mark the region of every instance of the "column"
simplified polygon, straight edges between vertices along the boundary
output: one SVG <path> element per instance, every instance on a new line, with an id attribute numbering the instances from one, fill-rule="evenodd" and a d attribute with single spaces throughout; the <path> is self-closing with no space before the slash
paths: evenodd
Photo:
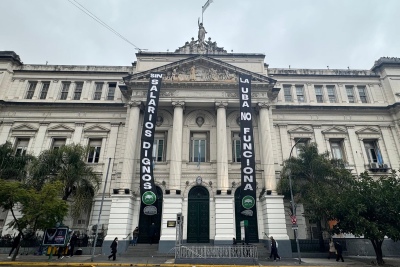
<path id="1" fill-rule="evenodd" d="M 294 103 L 298 103 L 296 88 L 294 84 L 293 85 L 292 83 L 291 88 L 292 102 Z"/>
<path id="2" fill-rule="evenodd" d="M 102 190 L 104 187 L 104 183 L 105 183 L 108 165 L 109 158 L 111 158 L 109 173 L 108 182 L 108 187 L 110 184 L 111 178 L 111 174 L 113 169 L 113 165 L 115 160 L 115 155 L 117 140 L 119 127 L 121 123 L 117 122 L 119 123 L 111 123 L 111 129 L 108 138 L 108 142 L 107 147 L 106 154 L 104 158 L 104 164 L 103 173 L 102 184 L 100 188 Z M 109 192 L 109 188 L 106 188 L 106 192 Z"/>
<path id="3" fill-rule="evenodd" d="M 325 152 L 327 148 L 325 147 L 325 143 L 321 130 L 321 126 L 319 125 L 313 125 L 315 140 L 318 146 L 318 149 L 319 153 L 323 153 Z"/>
<path id="4" fill-rule="evenodd" d="M 263 179 L 264 183 L 263 187 L 267 190 L 272 190 L 274 193 L 276 190 L 276 179 L 275 174 L 273 152 L 271 134 L 270 124 L 269 111 L 270 106 L 269 103 L 263 102 L 259 102 L 257 107 L 259 112 L 259 129 L 261 152 L 261 167 L 263 171 L 264 169 L 263 175 Z"/>
<path id="5" fill-rule="evenodd" d="M 83 130 L 83 128 L 85 124 L 84 122 L 79 122 L 75 123 L 75 129 L 72 140 L 72 143 L 76 144 L 80 144 L 82 136 Z"/>
<path id="6" fill-rule="evenodd" d="M 124 155 L 121 176 L 121 188 L 127 188 L 131 189 L 132 185 L 132 181 L 134 168 L 135 156 L 136 148 L 138 141 L 139 125 L 140 113 L 141 101 L 131 101 L 127 104 L 128 112 L 128 116 L 126 130 L 125 150 Z"/>
<path id="7" fill-rule="evenodd" d="M 40 153 L 42 148 L 46 132 L 49 123 L 40 123 L 40 125 L 38 131 L 36 135 L 35 142 L 33 150 L 35 156 L 39 156 Z"/>
<path id="8" fill-rule="evenodd" d="M 396 145 L 392 140 L 393 140 L 391 135 L 390 126 L 380 126 L 381 132 L 382 132 L 383 142 L 386 148 L 388 156 L 388 159 L 383 158 L 384 163 L 390 163 L 390 167 L 398 165 L 399 159 L 397 152 Z M 381 155 L 383 156 L 383 151 L 381 151 Z"/>
<path id="9" fill-rule="evenodd" d="M 3 144 L 7 142 L 10 131 L 13 124 L 13 122 L 3 122 L 2 125 L 0 132 L 0 144 Z"/>
<path id="10" fill-rule="evenodd" d="M 399 156 L 400 147 L 400 143 L 397 137 L 397 135 L 396 126 L 390 126 L 390 129 L 392 133 L 392 135 L 396 145 L 396 149 L 395 151 L 398 158 L 400 155 Z M 399 163 L 397 163 L 393 166 L 390 167 L 394 169 L 399 169 Z"/>
<path id="11" fill-rule="evenodd" d="M 312 88 L 310 83 L 306 84 L 308 83 L 304 84 L 303 88 L 304 92 L 305 100 L 306 104 L 307 102 L 309 103 L 316 102 L 315 99 L 315 94 L 312 93 L 311 88 Z"/>
<path id="12" fill-rule="evenodd" d="M 228 189 L 229 185 L 228 184 L 228 160 L 227 143 L 226 112 L 226 108 L 228 104 L 225 102 L 218 102 L 215 103 L 217 110 L 217 189 L 224 190 Z"/>
<path id="13" fill-rule="evenodd" d="M 170 160 L 171 158 L 170 165 L 169 188 L 172 189 L 180 189 L 181 170 L 182 154 L 183 127 L 183 119 L 184 101 L 173 101 L 172 104 L 174 108 L 173 125 L 172 134 L 171 153 Z"/>
<path id="14" fill-rule="evenodd" d="M 365 170 L 363 155 L 363 151 L 360 145 L 359 140 L 355 132 L 354 127 L 349 125 L 350 126 L 346 126 L 348 132 L 351 149 L 352 155 L 353 155 L 356 173 L 359 175 L 361 173 Z"/>
<path id="15" fill-rule="evenodd" d="M 282 157 L 283 161 L 287 160 L 289 157 L 290 150 L 291 148 L 289 145 L 289 139 L 287 129 L 287 125 L 285 124 L 280 124 L 278 125 L 279 129 L 279 132 L 281 140 Z"/>

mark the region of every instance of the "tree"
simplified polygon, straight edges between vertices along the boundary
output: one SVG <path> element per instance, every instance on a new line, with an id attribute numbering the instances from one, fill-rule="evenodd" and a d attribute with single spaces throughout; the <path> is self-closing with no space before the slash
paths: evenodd
<path id="1" fill-rule="evenodd" d="M 61 182 L 49 183 L 46 184 L 39 190 L 21 182 L 4 180 L 0 179 L 0 207 L 11 212 L 13 220 L 7 225 L 16 230 L 21 234 L 23 239 L 28 231 L 35 233 L 38 230 L 44 230 L 53 227 L 57 222 L 62 221 L 64 217 L 68 212 L 68 207 L 66 203 L 58 197 L 62 186 Z M 11 261 L 14 261 L 19 251 L 20 245 L 19 243 Z M 19 212 L 21 216 L 17 216 L 16 212 Z"/>
<path id="2" fill-rule="evenodd" d="M 71 215 L 74 218 L 78 218 L 83 213 L 90 211 L 93 199 L 100 185 L 100 178 L 94 171 L 91 166 L 86 164 L 87 157 L 90 150 L 80 145 L 72 144 L 53 149 L 43 151 L 36 160 L 33 160 L 30 166 L 30 183 L 36 188 L 41 188 L 45 183 L 49 182 L 60 181 L 63 186 L 63 190 L 62 199 L 66 201 L 70 201 Z"/>
<path id="3" fill-rule="evenodd" d="M 351 172 L 346 170 L 342 161 L 328 158 L 330 153 L 326 152 L 319 155 L 317 145 L 313 143 L 305 145 L 298 145 L 299 156 L 285 160 L 281 175 L 281 179 L 278 185 L 278 192 L 283 193 L 286 199 L 290 199 L 289 174 L 292 179 L 292 188 L 295 203 L 303 203 L 305 210 L 305 216 L 309 219 L 316 222 L 319 236 L 320 246 L 320 250 L 324 251 L 323 229 L 321 224 L 321 220 L 327 220 L 329 216 L 327 207 L 333 206 L 332 195 L 334 194 L 352 180 Z"/>
<path id="4" fill-rule="evenodd" d="M 363 236 L 371 241 L 375 251 L 377 263 L 380 265 L 384 264 L 382 249 L 382 244 L 386 236 L 395 241 L 400 240 L 400 178 L 395 170 L 389 176 L 385 176 L 375 179 L 366 172 L 360 175 L 360 178 L 354 181 L 353 185 L 342 191 L 341 195 L 337 197 L 336 203 L 332 208 L 331 215 L 332 219 L 336 219 L 337 223 L 334 227 L 334 232 L 339 233 L 350 233 L 356 236 Z"/>
<path id="5" fill-rule="evenodd" d="M 0 145 L 0 178 L 5 179 L 21 180 L 25 178 L 27 173 L 26 171 L 28 162 L 34 158 L 33 156 L 25 154 L 21 155 L 16 155 L 11 143 L 7 142 L 4 144 Z"/>

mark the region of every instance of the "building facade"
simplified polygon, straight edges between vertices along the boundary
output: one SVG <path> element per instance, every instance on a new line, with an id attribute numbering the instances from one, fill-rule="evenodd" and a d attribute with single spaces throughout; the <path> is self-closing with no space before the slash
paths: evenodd
<path id="1" fill-rule="evenodd" d="M 284 160 L 288 158 L 293 145 L 298 142 L 317 142 L 320 152 L 329 151 L 331 156 L 345 160 L 349 169 L 356 175 L 366 170 L 375 175 L 381 175 L 393 169 L 399 169 L 400 128 L 399 124 L 400 82 L 400 58 L 379 58 L 370 70 L 304 69 L 268 68 L 263 54 L 228 53 L 211 41 L 201 42 L 192 40 L 172 53 L 139 52 L 133 66 L 94 66 L 38 65 L 24 64 L 16 53 L 8 51 L 0 52 L 0 143 L 11 142 L 17 154 L 28 153 L 39 155 L 41 151 L 66 144 L 76 143 L 93 147 L 87 161 L 103 179 L 91 213 L 69 223 L 70 227 L 90 234 L 97 222 L 104 185 L 106 193 L 99 226 L 105 237 L 105 244 L 116 237 L 127 241 L 131 232 L 138 224 L 140 228 L 139 242 L 147 242 L 147 231 L 150 224 L 155 223 L 159 240 L 159 251 L 166 252 L 175 245 L 176 229 L 167 222 L 176 221 L 176 215 L 181 212 L 184 217 L 183 239 L 189 243 L 203 243 L 222 244 L 231 243 L 233 237 L 240 238 L 240 193 L 241 173 L 238 74 L 252 75 L 253 127 L 256 157 L 257 216 L 246 218 L 251 221 L 250 242 L 260 242 L 272 235 L 279 242 L 281 255 L 291 255 L 290 241 L 293 237 L 288 209 L 289 203 L 276 193 L 276 187 Z M 143 122 L 143 104 L 146 100 L 149 76 L 152 71 L 164 72 L 159 101 L 152 162 L 158 198 L 156 205 L 158 213 L 152 216 L 143 215 L 139 189 L 140 134 Z M 314 225 L 305 218 L 298 215 L 299 238 L 314 238 Z M 3 235 L 12 231 L 5 226 L 13 218 L 4 211 L 0 216 L 0 223 Z M 111 168 L 105 185 L 108 164 Z"/>

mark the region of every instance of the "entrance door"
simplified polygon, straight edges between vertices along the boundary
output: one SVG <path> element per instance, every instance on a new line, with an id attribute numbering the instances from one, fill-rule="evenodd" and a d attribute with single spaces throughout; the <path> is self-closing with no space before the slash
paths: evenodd
<path id="1" fill-rule="evenodd" d="M 235 213 L 236 235 L 236 240 L 240 240 L 242 239 L 241 235 L 240 222 L 242 220 L 248 220 L 248 228 L 246 234 L 247 236 L 248 234 L 248 242 L 251 243 L 259 243 L 258 232 L 257 212 L 254 213 L 252 217 L 242 215 L 240 212 L 241 208 L 241 198 L 240 194 L 241 192 L 240 188 L 238 188 L 235 193 Z"/>
<path id="2" fill-rule="evenodd" d="M 150 241 L 148 236 L 150 224 L 154 223 L 157 229 L 156 234 L 157 234 L 155 239 L 154 242 L 157 243 L 159 242 L 160 236 L 161 225 L 162 211 L 163 195 L 162 191 L 160 187 L 156 186 L 157 199 L 154 205 L 157 209 L 157 213 L 158 214 L 149 216 L 150 215 L 144 215 L 143 213 L 143 209 L 147 206 L 142 203 L 141 204 L 139 219 L 139 230 L 138 243 L 149 243 L 149 240 Z M 136 226 L 132 227 L 135 228 Z"/>
<path id="3" fill-rule="evenodd" d="M 208 191 L 205 187 L 201 186 L 194 186 L 189 192 L 188 203 L 187 236 L 187 243 L 209 243 L 209 230 L 210 226 L 209 215 L 209 195 Z"/>

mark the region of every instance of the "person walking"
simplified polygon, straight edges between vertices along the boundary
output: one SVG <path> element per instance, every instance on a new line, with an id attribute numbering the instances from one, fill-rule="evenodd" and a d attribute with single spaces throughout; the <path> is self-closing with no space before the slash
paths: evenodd
<path id="1" fill-rule="evenodd" d="M 112 256 L 113 260 L 114 261 L 116 260 L 116 256 L 118 244 L 118 238 L 116 237 L 112 243 L 110 247 L 111 249 L 111 253 L 108 257 L 109 261 L 110 260 Z"/>
<path id="2" fill-rule="evenodd" d="M 336 261 L 339 261 L 340 258 L 343 263 L 344 261 L 342 254 L 343 251 L 342 246 L 339 242 L 335 242 L 335 246 L 334 246 L 336 250 Z"/>
<path id="3" fill-rule="evenodd" d="M 12 243 L 12 246 L 10 251 L 9 254 L 8 258 L 11 258 L 11 255 L 13 251 L 17 248 L 21 240 L 22 235 L 20 232 L 14 239 Z"/>
<path id="4" fill-rule="evenodd" d="M 270 258 L 271 260 L 272 256 L 274 257 L 274 261 L 276 261 L 277 257 L 280 261 L 281 257 L 278 254 L 278 244 L 275 239 L 274 239 L 272 235 L 270 238 L 271 242 L 271 251 Z"/>
<path id="5" fill-rule="evenodd" d="M 70 240 L 69 245 L 68 256 L 66 257 L 73 257 L 74 253 L 75 246 L 78 240 L 78 238 L 75 232 L 74 232 Z"/>
<path id="6" fill-rule="evenodd" d="M 152 245 L 155 240 L 155 237 L 157 233 L 156 232 L 156 227 L 154 223 L 152 223 L 149 228 L 148 236 L 149 238 L 149 244 Z"/>
<path id="7" fill-rule="evenodd" d="M 332 254 L 333 255 L 334 255 L 335 258 L 336 254 L 335 256 L 336 252 L 335 245 L 332 238 L 331 240 L 330 238 L 329 245 L 329 250 L 328 259 L 330 259 Z"/>
<path id="8" fill-rule="evenodd" d="M 139 227 L 137 226 L 134 230 L 132 234 L 132 245 L 135 246 L 136 246 L 138 238 L 139 231 Z"/>

